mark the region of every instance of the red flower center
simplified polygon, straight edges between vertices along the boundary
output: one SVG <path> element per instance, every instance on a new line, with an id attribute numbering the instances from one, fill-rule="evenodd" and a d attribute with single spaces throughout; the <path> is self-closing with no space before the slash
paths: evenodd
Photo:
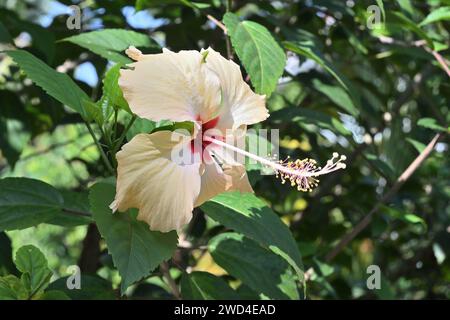
<path id="1" fill-rule="evenodd" d="M 208 141 L 207 141 L 203 138 L 206 132 L 211 129 L 215 128 L 218 123 L 220 117 L 216 117 L 206 122 L 203 122 L 199 116 L 197 119 L 198 122 L 202 123 L 201 131 L 197 137 L 191 141 L 191 149 L 192 153 L 201 152 L 203 156 L 203 153 L 204 149 L 212 142 Z M 219 138 L 221 137 L 213 136 L 211 137 L 215 138 Z M 198 139 L 200 139 L 201 137 L 201 144 L 199 143 Z M 201 145 L 201 150 L 200 150 L 199 146 Z"/>

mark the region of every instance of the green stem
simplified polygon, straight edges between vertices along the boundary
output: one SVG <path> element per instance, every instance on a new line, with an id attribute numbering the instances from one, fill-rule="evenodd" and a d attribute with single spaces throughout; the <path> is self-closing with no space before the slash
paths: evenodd
<path id="1" fill-rule="evenodd" d="M 138 116 L 134 115 L 130 121 L 127 126 L 122 133 L 117 142 L 115 141 L 114 147 L 112 150 L 112 157 L 116 162 L 115 158 L 116 160 L 115 156 L 118 150 L 122 144 L 126 136 L 126 135 L 136 120 Z M 117 167 L 117 164 L 116 165 Z"/>
<path id="2" fill-rule="evenodd" d="M 28 300 L 32 300 L 37 293 L 44 287 L 44 285 L 49 283 L 52 276 L 52 273 L 49 273 L 45 279 L 29 294 Z"/>
<path id="3" fill-rule="evenodd" d="M 112 128 L 108 126 L 105 126 L 105 128 L 104 132 L 100 126 L 100 129 L 102 132 L 103 137 L 105 138 L 108 149 L 111 150 L 113 146 L 113 144 L 111 138 L 111 130 Z"/>
<path id="4" fill-rule="evenodd" d="M 111 173 L 114 173 L 114 169 L 107 157 L 105 153 L 92 128 L 88 122 L 86 122 L 86 127 L 87 125 L 88 130 L 92 137 L 100 153 L 100 155 L 105 165 L 110 172 L 111 170 Z"/>
<path id="5" fill-rule="evenodd" d="M 227 0 L 226 6 L 226 10 L 227 12 L 231 11 L 232 5 L 232 0 Z"/>
<path id="6" fill-rule="evenodd" d="M 229 36 L 228 31 L 225 35 L 226 46 L 227 54 L 228 59 L 233 60 L 233 53 L 230 38 L 230 34 Z M 226 12 L 231 12 L 232 6 L 232 0 L 227 0 L 226 7 Z"/>
<path id="7" fill-rule="evenodd" d="M 127 126 L 124 130 L 119 138 L 119 140 L 118 138 L 116 143 L 115 141 L 115 148 L 113 149 L 114 153 L 117 152 L 117 151 L 123 142 L 126 136 L 126 135 L 131 128 L 135 121 L 136 121 L 137 118 L 134 114 L 132 118 L 130 121 Z"/>
<path id="8" fill-rule="evenodd" d="M 74 210 L 66 208 L 62 208 L 61 210 L 63 213 L 67 213 L 68 215 L 72 215 L 84 217 L 91 217 L 92 215 L 91 213 L 83 211 Z"/>
<path id="9" fill-rule="evenodd" d="M 115 141 L 115 140 L 117 136 L 117 130 L 118 120 L 117 122 L 118 118 L 118 110 L 116 107 L 114 114 L 114 130 L 113 132 L 114 136 L 113 140 Z"/>

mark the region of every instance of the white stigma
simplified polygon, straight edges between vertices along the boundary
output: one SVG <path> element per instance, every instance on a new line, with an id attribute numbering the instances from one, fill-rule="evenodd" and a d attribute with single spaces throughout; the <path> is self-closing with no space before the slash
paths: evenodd
<path id="1" fill-rule="evenodd" d="M 204 140 L 208 141 L 217 145 L 228 149 L 257 161 L 262 164 L 271 168 L 275 171 L 276 176 L 280 178 L 283 184 L 289 180 L 292 186 L 297 186 L 298 191 L 312 191 L 313 188 L 317 186 L 319 181 L 316 177 L 330 173 L 340 169 L 345 169 L 347 165 L 343 162 L 347 159 L 345 155 L 340 155 L 336 152 L 333 153 L 332 157 L 323 168 L 316 165 L 316 161 L 308 158 L 301 160 L 290 161 L 289 157 L 283 161 L 275 161 L 264 158 L 248 152 L 234 146 L 208 136 L 204 136 Z"/>

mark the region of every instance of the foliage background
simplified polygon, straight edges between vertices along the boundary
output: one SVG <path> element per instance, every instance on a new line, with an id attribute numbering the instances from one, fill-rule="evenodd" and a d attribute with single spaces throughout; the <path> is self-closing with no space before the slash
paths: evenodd
<path id="1" fill-rule="evenodd" d="M 174 50 L 212 48 L 241 62 L 244 77 L 251 72 L 245 54 L 257 59 L 237 38 L 228 43 L 224 32 L 208 15 L 221 20 L 227 10 L 246 20 L 265 27 L 271 34 L 262 59 L 267 62 L 281 50 L 285 67 L 281 78 L 271 73 L 267 81 L 278 83 L 267 104 L 272 116 L 259 127 L 280 129 L 280 154 L 294 158 L 311 157 L 323 163 L 335 151 L 348 156 L 347 169 L 324 178 L 313 193 L 302 193 L 254 170 L 248 171 L 256 193 L 289 228 L 302 259 L 301 270 L 315 269 L 315 275 L 308 274 L 306 290 L 285 261 L 266 249 L 272 245 L 252 236 L 208 215 L 220 215 L 226 206 L 217 201 L 195 210 L 195 217 L 183 235 L 184 245 L 169 253 L 172 259 L 158 267 L 160 257 L 147 256 L 156 269 L 152 274 L 136 272 L 137 282 L 125 291 L 128 298 L 155 299 L 176 297 L 180 288 L 182 298 L 300 298 L 317 299 L 355 298 L 370 299 L 441 299 L 450 297 L 449 233 L 450 229 L 448 143 L 449 99 L 450 95 L 449 78 L 436 56 L 449 60 L 450 0 L 349 1 L 331 0 L 289 1 L 205 1 L 201 2 L 139 0 L 135 2 L 98 0 L 75 2 L 83 8 L 82 30 L 68 30 L 66 23 L 72 1 L 34 1 L 0 0 L 0 50 L 23 48 L 53 68 L 70 76 L 92 101 L 104 101 L 105 92 L 102 80 L 113 63 L 104 57 L 120 62 L 117 38 L 107 41 L 111 47 L 99 52 L 101 35 L 88 45 L 59 40 L 93 30 L 110 29 L 133 30 L 147 36 L 142 51 L 158 53 L 160 45 Z M 0 177 L 28 177 L 43 181 L 62 191 L 75 211 L 89 212 L 96 211 L 89 205 L 88 190 L 95 182 L 110 175 L 82 117 L 32 83 L 6 53 L 0 53 Z M 61 277 L 69 275 L 67 267 L 80 264 L 88 290 L 65 293 L 71 298 L 118 298 L 126 276 L 119 274 L 108 251 L 115 242 L 102 240 L 90 217 L 69 216 L 62 211 L 51 219 L 35 222 L 36 226 L 6 227 L 0 224 L 0 276 L 27 274 L 14 268 L 11 258 L 21 246 L 33 244 L 42 251 L 53 274 L 47 294 L 33 297 L 50 298 L 48 291 L 65 291 Z M 438 132 L 439 140 L 434 149 L 401 188 L 386 201 L 380 199 L 395 185 L 397 179 Z M 375 206 L 376 212 L 368 225 L 331 260 L 330 252 Z M 382 285 L 380 290 L 368 290 L 366 268 L 373 263 L 381 267 Z M 119 107 L 117 111 L 117 126 L 105 126 L 119 134 L 125 131 L 131 115 Z M 375 4 L 382 8 L 382 23 L 372 29 L 368 28 L 369 6 Z M 7 206 L 6 184 L 0 192 L 0 219 L 16 213 L 19 209 Z M 157 125 L 137 119 L 129 134 L 152 130 Z M 109 145 L 108 132 L 102 132 L 93 117 L 89 121 L 102 145 Z M 235 262 L 228 254 L 236 250 L 254 258 Z M 237 196 L 231 207 L 242 212 Z M 109 192 L 105 182 L 103 193 L 98 190 L 100 199 Z M 258 91 L 271 94 L 272 89 L 260 87 Z M 218 250 L 220 242 L 231 244 Z M 95 222 L 102 218 L 93 212 Z M 258 87 L 254 75 L 251 84 Z M 226 27 L 231 28 L 231 22 L 225 20 Z M 249 207 L 261 205 L 253 201 Z"/>

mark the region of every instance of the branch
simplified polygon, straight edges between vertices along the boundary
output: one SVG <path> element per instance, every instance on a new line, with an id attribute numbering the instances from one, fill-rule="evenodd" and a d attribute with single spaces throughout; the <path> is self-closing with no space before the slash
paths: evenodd
<path id="1" fill-rule="evenodd" d="M 436 51 L 426 46 L 426 41 L 424 40 L 414 41 L 414 45 L 418 47 L 423 47 L 425 50 L 433 55 L 437 61 L 442 67 L 449 77 L 450 77 L 450 70 L 447 64 L 448 62 L 443 58 L 441 54 L 440 54 Z"/>
<path id="2" fill-rule="evenodd" d="M 112 151 L 112 156 L 115 158 L 117 152 L 120 148 L 122 144 L 125 139 L 128 132 L 130 130 L 137 118 L 136 114 L 135 116 L 134 114 L 131 119 L 119 138 L 115 141 L 114 142 L 114 147 Z"/>
<path id="3" fill-rule="evenodd" d="M 326 256 L 325 260 L 328 262 L 332 260 L 336 255 L 340 253 L 347 244 L 351 241 L 362 231 L 368 226 L 371 221 L 374 214 L 379 210 L 381 206 L 391 198 L 411 176 L 423 162 L 430 154 L 433 150 L 435 145 L 442 135 L 441 133 L 435 135 L 431 141 L 418 157 L 414 160 L 400 176 L 390 190 L 384 195 L 367 215 L 355 226 L 351 232 L 346 235 L 330 253 Z"/>
<path id="4" fill-rule="evenodd" d="M 83 246 L 81 254 L 79 258 L 78 264 L 80 268 L 83 273 L 94 274 L 96 273 L 100 266 L 99 260 L 101 255 L 101 251 L 100 244 L 101 236 L 96 225 L 92 222 L 88 227 L 87 233 L 83 241 Z"/>
<path id="5" fill-rule="evenodd" d="M 227 34 L 227 29 L 225 25 L 217 19 L 211 15 L 209 14 L 207 14 L 206 17 L 217 26 L 221 29 L 222 29 L 225 34 Z"/>
<path id="6" fill-rule="evenodd" d="M 425 50 L 431 53 L 440 64 L 442 67 L 446 72 L 449 77 L 450 77 L 450 70 L 446 63 L 445 59 L 436 51 L 431 49 L 427 47 L 425 47 Z"/>
<path id="7" fill-rule="evenodd" d="M 63 207 L 62 212 L 67 213 L 73 215 L 79 216 L 90 217 L 92 216 L 91 213 L 82 211 L 75 210 L 64 208 Z"/>
<path id="8" fill-rule="evenodd" d="M 92 128 L 88 122 L 86 121 L 85 123 L 88 129 L 88 130 L 92 137 L 99 151 L 101 157 L 106 167 L 111 173 L 115 173 L 115 171 L 110 162 L 104 151 L 97 138 Z"/>
<path id="9" fill-rule="evenodd" d="M 228 35 L 226 26 L 220 21 L 211 15 L 207 13 L 206 17 L 217 26 L 221 29 L 222 29 L 225 35 L 227 54 L 228 59 L 233 60 L 233 53 L 230 40 Z M 226 12 L 230 12 L 232 5 L 232 0 L 227 0 Z"/>
<path id="10" fill-rule="evenodd" d="M 302 212 L 296 214 L 290 228 L 294 230 L 299 226 L 302 217 L 312 212 L 315 212 L 315 208 L 320 204 L 320 199 L 331 192 L 333 187 L 335 186 L 345 171 L 341 170 L 332 175 L 325 177 L 317 193 L 313 197 L 310 205 Z M 422 91 L 419 87 L 431 75 L 432 65 L 427 65 L 418 72 L 414 76 L 407 86 L 406 90 L 399 95 L 392 105 L 391 112 L 394 115 L 398 114 L 400 108 L 412 98 L 416 91 Z M 364 143 L 354 147 L 354 151 L 348 156 L 348 163 L 353 163 L 362 153 L 362 157 L 373 169 L 374 167 L 370 161 L 365 157 L 363 153 L 369 145 Z M 383 122 L 377 132 L 383 132 L 387 125 L 387 122 Z M 378 169 L 374 169 L 379 173 L 381 173 Z M 390 183 L 391 183 L 390 179 L 385 179 Z"/>
<path id="11" fill-rule="evenodd" d="M 450 78 L 450 69 L 447 64 L 448 62 L 436 51 L 426 46 L 426 42 L 425 40 L 421 40 L 415 41 L 410 44 L 390 37 L 384 36 L 379 36 L 378 38 L 382 43 L 391 44 L 397 44 L 405 46 L 411 46 L 420 47 L 424 48 L 424 50 L 433 55 L 436 60 L 441 66 Z"/>
<path id="12" fill-rule="evenodd" d="M 180 300 L 181 298 L 181 294 L 177 285 L 175 282 L 175 281 L 170 274 L 169 266 L 167 262 L 163 262 L 162 264 L 161 262 L 160 268 L 162 272 L 164 277 L 167 281 L 174 296 L 177 300 Z"/>
<path id="13" fill-rule="evenodd" d="M 63 147 L 71 144 L 76 142 L 83 137 L 84 137 L 84 134 L 73 139 L 63 142 L 56 143 L 51 145 L 47 148 L 46 149 L 37 151 L 33 153 L 27 155 L 22 158 L 19 159 L 19 161 L 26 161 L 34 157 L 36 157 L 52 151 L 61 147 Z"/>
<path id="14" fill-rule="evenodd" d="M 335 258 L 344 248 L 351 241 L 362 231 L 369 225 L 375 213 L 379 210 L 381 206 L 391 198 L 410 177 L 430 154 L 437 142 L 442 137 L 443 133 L 438 133 L 434 137 L 422 152 L 408 167 L 400 176 L 392 187 L 380 200 L 366 216 L 355 226 L 351 232 L 346 235 L 326 257 L 324 261 L 329 262 Z M 314 273 L 314 268 L 310 267 L 305 273 L 305 281 L 308 281 Z"/>
<path id="15" fill-rule="evenodd" d="M 307 215 L 311 212 L 315 212 L 316 208 L 320 203 L 320 200 L 331 192 L 333 188 L 338 182 L 341 177 L 345 171 L 341 169 L 334 174 L 326 177 L 315 195 L 312 197 L 310 205 L 302 212 L 298 212 L 294 215 L 293 220 L 290 226 L 290 230 L 294 230 L 299 227 L 303 217 Z M 347 162 L 350 163 L 354 163 L 356 160 L 368 146 L 368 145 L 364 143 L 357 146 L 349 156 Z"/>

